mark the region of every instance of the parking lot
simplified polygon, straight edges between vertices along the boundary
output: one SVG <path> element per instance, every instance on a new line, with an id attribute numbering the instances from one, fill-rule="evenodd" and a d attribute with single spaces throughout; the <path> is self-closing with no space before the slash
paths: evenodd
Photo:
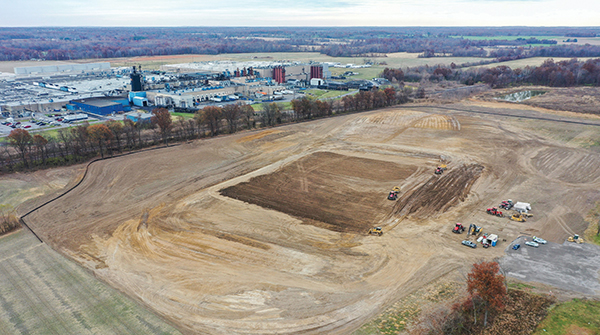
<path id="1" fill-rule="evenodd" d="M 35 122 L 31 122 L 32 118 L 31 117 L 16 119 L 11 123 L 8 123 L 7 119 L 2 119 L 0 125 L 0 137 L 8 135 L 12 130 L 17 129 L 24 129 L 28 131 L 43 130 L 50 129 L 54 129 L 66 127 L 70 127 L 74 123 L 65 123 L 61 122 L 62 118 L 67 113 L 63 113 L 59 116 L 54 116 L 50 117 L 43 114 L 37 114 L 35 118 Z M 98 120 L 94 118 L 89 118 L 85 120 L 90 122 Z M 11 124 L 16 127 L 10 127 Z"/>
<path id="2" fill-rule="evenodd" d="M 506 272 L 508 276 L 527 282 L 538 282 L 551 285 L 563 289 L 570 290 L 590 295 L 600 295 L 600 283 L 599 279 L 600 263 L 600 247 L 590 244 L 578 244 L 571 242 L 541 244 L 537 248 L 525 245 L 524 241 L 532 241 L 531 237 L 520 237 L 507 247 L 506 254 L 499 262 L 501 266 Z M 522 245 L 517 251 L 511 248 L 516 244 Z"/>

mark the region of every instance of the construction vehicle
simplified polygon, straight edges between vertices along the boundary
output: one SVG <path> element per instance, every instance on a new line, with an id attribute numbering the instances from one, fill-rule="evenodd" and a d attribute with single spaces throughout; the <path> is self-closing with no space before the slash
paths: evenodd
<path id="1" fill-rule="evenodd" d="M 493 208 L 489 208 L 485 211 L 489 214 L 494 215 L 499 217 L 503 217 L 503 213 L 500 211 L 499 211 L 497 207 L 491 207 Z"/>
<path id="2" fill-rule="evenodd" d="M 508 201 L 502 201 L 499 207 L 506 210 L 510 210 L 513 206 L 513 203 L 511 199 L 506 200 Z"/>
<path id="3" fill-rule="evenodd" d="M 400 192 L 400 187 L 396 186 L 395 186 L 389 194 L 387 198 L 389 200 L 397 200 L 399 192 Z"/>
<path id="4" fill-rule="evenodd" d="M 568 237 L 567 241 L 572 242 L 578 243 L 579 244 L 584 243 L 584 241 L 582 237 L 581 238 L 578 234 L 574 234 L 576 235 L 570 236 Z"/>
<path id="5" fill-rule="evenodd" d="M 371 228 L 368 233 L 370 234 L 368 235 L 376 235 L 381 236 L 383 234 L 382 229 L 381 227 L 373 227 L 375 228 Z"/>
<path id="6" fill-rule="evenodd" d="M 526 220 L 525 216 L 520 213 L 514 213 L 510 218 L 511 220 L 519 222 L 526 222 Z"/>
<path id="7" fill-rule="evenodd" d="M 471 224 L 468 231 L 468 236 L 479 236 L 482 232 L 482 227 L 478 226 L 474 224 Z"/>
<path id="8" fill-rule="evenodd" d="M 465 227 L 460 223 L 456 223 L 456 224 L 452 231 L 454 233 L 461 234 L 463 231 L 464 233 Z"/>
<path id="9" fill-rule="evenodd" d="M 443 165 L 440 165 L 436 168 L 435 173 L 436 174 L 441 174 L 447 169 L 447 165 L 445 164 L 441 164 Z"/>

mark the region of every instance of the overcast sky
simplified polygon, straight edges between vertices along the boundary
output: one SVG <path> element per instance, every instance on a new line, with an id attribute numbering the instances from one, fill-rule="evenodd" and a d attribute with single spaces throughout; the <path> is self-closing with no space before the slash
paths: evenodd
<path id="1" fill-rule="evenodd" d="M 0 26 L 213 26 L 596 26 L 600 25 L 600 0 L 383 0 L 282 0 L 276 1 L 254 0 L 137 0 L 1 0 L 0 11 Z"/>

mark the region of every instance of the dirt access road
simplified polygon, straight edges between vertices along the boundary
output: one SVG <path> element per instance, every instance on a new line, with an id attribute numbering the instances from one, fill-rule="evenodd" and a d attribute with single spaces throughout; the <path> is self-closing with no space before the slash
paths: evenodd
<path id="1" fill-rule="evenodd" d="M 582 233 L 586 226 L 583 217 L 600 198 L 600 157 L 595 150 L 582 148 L 582 138 L 598 138 L 600 127 L 514 117 L 532 114 L 531 107 L 509 107 L 512 116 L 503 116 L 508 105 L 488 103 L 477 108 L 493 114 L 459 112 L 470 103 L 451 106 L 457 110 L 420 106 L 391 108 L 200 141 L 94 163 L 82 184 L 70 193 L 26 218 L 35 231 L 49 244 L 92 270 L 95 274 L 177 324 L 185 333 L 230 334 L 347 334 L 403 296 L 454 270 L 466 270 L 474 261 L 501 256 L 508 243 L 520 235 L 533 234 L 558 243 L 572 232 Z M 500 236 L 499 247 L 470 249 L 459 244 L 465 236 L 450 233 L 455 222 L 474 223 Z M 524 224 L 486 214 L 484 210 L 508 198 L 533 204 L 535 216 Z M 398 202 L 386 200 L 387 192 L 396 185 L 402 188 Z M 383 226 L 384 234 L 380 237 L 365 235 L 371 226 Z M 434 176 L 433 171 L 444 160 L 450 168 L 441 176 Z"/>

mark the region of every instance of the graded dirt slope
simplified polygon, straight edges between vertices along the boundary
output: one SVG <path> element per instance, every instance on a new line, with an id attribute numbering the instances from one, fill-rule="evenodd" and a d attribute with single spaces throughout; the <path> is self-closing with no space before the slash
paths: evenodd
<path id="1" fill-rule="evenodd" d="M 183 332 L 215 334 L 347 334 L 403 296 L 453 270 L 469 266 L 474 260 L 498 258 L 510 241 L 523 234 L 534 234 L 556 243 L 585 228 L 584 216 L 600 198 L 600 170 L 591 168 L 598 152 L 541 130 L 554 127 L 575 136 L 584 130 L 588 138 L 600 135 L 600 127 L 551 121 L 569 118 L 531 110 L 507 109 L 501 104 L 486 103 L 485 108 L 471 103 L 437 107 L 410 106 L 350 115 L 201 141 L 94 163 L 80 187 L 28 217 L 29 222 L 46 241 L 122 291 L 126 292 L 178 325 Z M 470 249 L 459 244 L 467 236 L 450 233 L 455 222 L 474 223 L 500 236 L 499 247 Z M 484 210 L 508 198 L 532 203 L 534 216 L 524 224 L 488 215 Z M 393 186 L 402 188 L 397 203 L 385 199 Z M 383 237 L 366 236 L 366 230 L 373 226 L 383 226 Z M 442 176 L 434 176 L 435 167 L 443 161 L 449 166 Z M 546 120 L 522 119 L 523 116 L 544 116 Z M 579 168 L 579 162 L 586 162 L 590 168 Z"/>

